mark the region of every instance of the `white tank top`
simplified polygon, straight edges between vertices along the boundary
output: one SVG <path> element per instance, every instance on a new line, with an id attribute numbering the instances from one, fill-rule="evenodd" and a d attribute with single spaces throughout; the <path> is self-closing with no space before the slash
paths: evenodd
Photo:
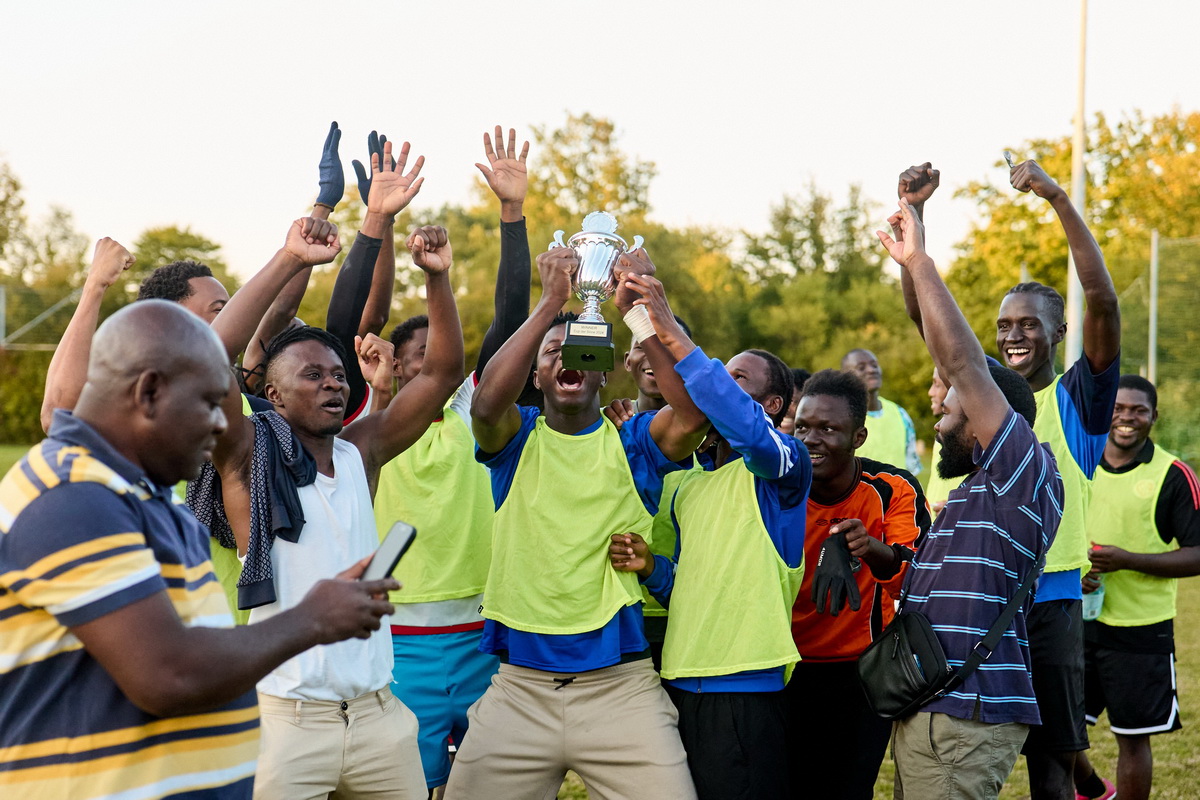
<path id="1" fill-rule="evenodd" d="M 379 544 L 364 465 L 357 447 L 345 440 L 334 439 L 334 478 L 317 473 L 315 483 L 298 490 L 305 521 L 298 543 L 275 539 L 272 552 L 277 601 L 251 610 L 251 625 L 298 604 L 315 582 L 332 577 L 374 551 Z M 257 689 L 266 695 L 299 700 L 348 700 L 387 686 L 392 678 L 393 657 L 387 617 L 379 630 L 366 640 L 352 639 L 335 644 L 314 647 L 288 660 L 258 682 Z"/>

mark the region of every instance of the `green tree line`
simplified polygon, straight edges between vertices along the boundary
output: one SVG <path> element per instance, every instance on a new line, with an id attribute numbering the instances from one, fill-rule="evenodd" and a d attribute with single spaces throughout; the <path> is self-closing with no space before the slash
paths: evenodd
<path id="1" fill-rule="evenodd" d="M 933 421 L 925 394 L 932 363 L 904 312 L 898 282 L 873 234 L 890 208 L 870 204 L 855 185 L 836 195 L 812 184 L 771 202 L 766 232 L 667 226 L 655 220 L 648 198 L 656 166 L 622 152 L 613 122 L 585 114 L 568 117 L 560 128 L 534 128 L 526 212 L 532 252 L 543 250 L 558 229 L 576 232 L 585 213 L 599 208 L 616 214 L 626 239 L 641 233 L 674 309 L 694 329 L 697 341 L 713 356 L 727 358 L 747 347 L 763 347 L 808 370 L 838 366 L 843 353 L 857 346 L 874 350 L 884 368 L 884 395 L 909 409 L 922 439 L 931 438 Z M 1103 249 L 1122 299 L 1126 332 L 1123 370 L 1136 372 L 1146 366 L 1146 268 L 1151 228 L 1176 239 L 1200 235 L 1198 141 L 1200 113 L 1176 113 L 1150 118 L 1135 113 L 1115 123 L 1098 114 L 1090 132 L 1088 221 Z M 971 183 L 959 192 L 978 206 L 977 220 L 944 268 L 949 282 L 988 352 L 994 353 L 994 317 L 1001 295 L 1023 272 L 1066 293 L 1066 241 L 1049 207 L 1004 185 Z M 454 278 L 470 364 L 490 321 L 499 251 L 498 204 L 481 179 L 468 202 L 407 210 L 397 222 L 398 268 L 390 325 L 423 310 L 420 275 L 403 250 L 403 232 L 416 224 L 445 224 L 455 250 Z M 81 285 L 90 245 L 61 208 L 33 225 L 25 217 L 19 180 L 0 164 L 0 282 L 7 288 L 9 333 Z M 27 442 L 39 439 L 38 410 L 49 352 L 0 351 L 0 441 Z M 1195 446 L 1187 434 L 1200 417 L 1185 401 L 1197 373 L 1187 360 L 1190 326 L 1178 326 L 1160 339 L 1161 442 L 1194 457 Z M 146 230 L 132 246 L 138 262 L 126 285 L 110 291 L 105 314 L 132 300 L 146 271 L 176 258 L 192 258 L 208 263 L 232 291 L 236 286 L 216 243 L 187 228 L 169 227 Z M 1196 305 L 1200 262 L 1179 257 L 1163 280 L 1161 306 L 1183 309 Z M 1036 158 L 1064 185 L 1070 176 L 1070 139 L 1053 140 L 1030 140 L 1009 148 L 1021 158 Z M 315 270 L 299 314 L 308 324 L 323 324 L 337 263 Z M 362 218 L 362 204 L 353 185 L 333 216 L 347 242 Z M 74 303 L 68 303 L 20 341 L 57 342 Z M 631 396 L 633 383 L 618 369 L 607 386 L 606 397 Z M 927 212 L 930 226 L 937 225 L 937 196 Z"/>

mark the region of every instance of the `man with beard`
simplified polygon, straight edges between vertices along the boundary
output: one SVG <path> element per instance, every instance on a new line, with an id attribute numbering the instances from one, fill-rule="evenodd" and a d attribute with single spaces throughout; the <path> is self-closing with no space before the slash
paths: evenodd
<path id="1" fill-rule="evenodd" d="M 1074 755 L 1088 747 L 1084 714 L 1081 568 L 1088 566 L 1085 518 L 1091 491 L 1091 481 L 1105 446 L 1119 379 L 1120 319 L 1118 299 L 1098 245 L 1066 193 L 1032 160 L 1011 167 L 1010 182 L 1019 192 L 1030 192 L 1047 201 L 1057 214 L 1064 231 L 1084 293 L 1083 354 L 1062 376 L 1055 374 L 1055 350 L 1066 334 L 1063 297 L 1051 287 L 1035 282 L 1018 283 L 1003 298 L 996 323 L 996 344 L 1003 364 L 1027 380 L 1037 402 L 1036 436 L 1053 450 L 1065 493 L 1061 525 L 1037 587 L 1036 603 L 1028 618 L 1036 695 L 1043 722 L 1032 729 L 1025 747 L 1032 800 L 1072 800 Z M 898 194 L 916 207 L 917 215 L 941 178 L 929 163 L 910 168 L 899 177 Z M 920 328 L 922 318 L 910 292 L 906 292 L 906 309 Z"/>
<path id="2" fill-rule="evenodd" d="M 805 558 L 809 566 L 792 613 L 792 633 L 802 659 L 784 693 L 788 715 L 788 759 L 794 796 L 854 800 L 870 800 L 892 726 L 869 708 L 859 685 L 855 660 L 895 616 L 893 598 L 898 596 L 917 541 L 929 531 L 929 516 L 919 484 L 907 470 L 857 456 L 856 451 L 866 437 L 867 391 L 855 374 L 825 369 L 812 376 L 803 387 L 796 414 L 795 436 L 805 445 L 812 462 L 813 481 L 807 506 Z M 852 556 L 862 565 L 852 569 Z"/>
<path id="3" fill-rule="evenodd" d="M 936 516 L 944 507 L 950 491 L 960 483 L 959 479 L 954 478 L 950 479 L 942 478 L 935 467 L 928 475 L 927 488 L 925 494 L 932 513 Z M 942 413 L 942 404 L 949 388 L 942 380 L 936 367 L 932 370 L 931 383 L 927 393 L 930 399 L 931 412 L 935 418 L 940 417 Z M 935 466 L 940 459 L 940 446 L 935 438 L 932 448 L 931 463 Z"/>
<path id="4" fill-rule="evenodd" d="M 913 475 L 919 474 L 922 467 L 916 448 L 916 439 L 914 427 L 908 412 L 897 404 L 880 396 L 882 385 L 882 371 L 876 355 L 868 350 L 860 348 L 847 352 L 841 361 L 841 368 L 858 376 L 866 388 L 868 395 L 868 407 L 866 427 L 869 434 L 859 451 L 861 456 L 884 463 L 904 466 Z"/>
<path id="5" fill-rule="evenodd" d="M 1153 766 L 1150 735 L 1178 730 L 1181 726 L 1175 680 L 1173 620 L 1176 612 L 1177 579 L 1200 574 L 1200 482 L 1189 466 L 1151 440 L 1150 435 L 1158 416 L 1156 387 L 1137 375 L 1123 375 L 1120 380 L 1111 428 L 1088 511 L 1087 530 L 1094 544 L 1089 554 L 1092 566 L 1084 581 L 1085 592 L 1095 591 L 1103 580 L 1103 602 L 1098 619 L 1085 622 L 1086 705 L 1089 724 L 1106 710 L 1118 745 L 1117 786 L 1100 779 L 1082 753 L 1076 764 L 1076 789 L 1081 797 L 1144 800 L 1150 796 Z"/>
<path id="6" fill-rule="evenodd" d="M 969 476 L 954 491 L 915 556 L 903 586 L 902 609 L 926 615 L 951 665 L 961 665 L 1032 570 L 1037 570 L 1057 528 L 1064 491 L 1050 452 L 1032 433 L 1036 405 L 1029 384 L 1013 371 L 987 364 L 981 347 L 924 249 L 924 229 L 912 206 L 902 197 L 899 212 L 889 219 L 895 238 L 879 231 L 878 236 L 904 271 L 906 283 L 924 321 L 923 336 L 939 372 L 951 387 L 943 403 L 943 416 L 935 428 L 943 451 L 937 468 L 944 477 Z M 961 686 L 894 724 L 892 748 L 896 764 L 896 797 L 997 797 L 1031 726 L 1040 722 L 1030 674 L 1030 653 L 1026 643 L 1026 602 L 1014 617 L 985 666 L 972 672 Z"/>
<path id="7" fill-rule="evenodd" d="M 469 714 L 469 728 L 447 785 L 446 798 L 553 798 L 568 768 L 579 774 L 593 797 L 695 798 L 677 728 L 676 713 L 651 666 L 640 606 L 642 595 L 635 576 L 617 573 L 609 567 L 610 536 L 632 532 L 648 536 L 659 503 L 663 474 L 685 467 L 707 428 L 704 417 L 688 408 L 687 395 L 645 313 L 626 318 L 640 338 L 670 408 L 637 414 L 618 430 L 600 411 L 599 392 L 606 374 L 564 368 L 560 354 L 569 316 L 559 313 L 569 296 L 578 260 L 571 248 L 556 248 L 537 257 L 544 293 L 528 319 L 492 358 L 476 387 L 471 410 L 479 460 L 490 468 L 496 512 L 493 528 L 493 553 L 481 611 L 486 620 L 481 648 L 498 655 L 502 663 L 491 685 Z M 546 410 L 517 405 L 532 363 Z M 653 270 L 642 250 L 633 252 L 641 270 Z"/>

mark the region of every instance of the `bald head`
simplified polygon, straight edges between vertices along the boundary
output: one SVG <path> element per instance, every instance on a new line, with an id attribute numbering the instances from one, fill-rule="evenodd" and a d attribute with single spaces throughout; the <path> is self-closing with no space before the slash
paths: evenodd
<path id="1" fill-rule="evenodd" d="M 206 366 L 225 370 L 225 351 L 219 339 L 205 322 L 176 303 L 160 300 L 143 300 L 125 307 L 107 319 L 98 329 L 93 339 L 86 383 L 99 389 L 118 389 L 146 370 L 154 370 L 165 376 L 174 376 L 183 371 Z"/>
<path id="2" fill-rule="evenodd" d="M 232 379 L 222 343 L 203 320 L 173 302 L 148 300 L 128 305 L 105 321 L 98 329 L 93 340 L 86 383 L 73 413 L 98 431 L 116 449 L 140 467 L 157 483 L 168 484 L 195 477 L 227 424 L 220 403 L 231 390 Z"/>

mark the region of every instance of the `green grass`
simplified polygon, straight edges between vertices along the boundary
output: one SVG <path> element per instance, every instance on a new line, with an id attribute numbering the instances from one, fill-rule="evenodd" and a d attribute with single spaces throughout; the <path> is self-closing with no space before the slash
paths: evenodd
<path id="1" fill-rule="evenodd" d="M 30 445 L 0 445 L 0 476 L 6 474 L 11 467 L 30 449 Z"/>
<path id="2" fill-rule="evenodd" d="M 1200 666 L 1200 579 L 1180 581 L 1176 626 L 1177 676 L 1183 726 L 1181 731 L 1152 737 L 1154 760 L 1154 779 L 1153 796 L 1158 800 L 1195 800 L 1200 794 Z M 1089 730 L 1091 745 L 1088 755 L 1095 769 L 1103 776 L 1115 781 L 1117 750 L 1114 737 L 1109 731 L 1106 719 L 1102 718 L 1099 724 Z M 1023 759 L 1019 760 L 1000 796 L 1004 800 L 1016 800 L 1029 797 L 1028 778 Z M 874 797 L 881 800 L 892 797 L 893 769 L 889 754 L 882 766 Z M 570 774 L 559 795 L 560 800 L 586 800 L 588 794 L 576 776 Z"/>

